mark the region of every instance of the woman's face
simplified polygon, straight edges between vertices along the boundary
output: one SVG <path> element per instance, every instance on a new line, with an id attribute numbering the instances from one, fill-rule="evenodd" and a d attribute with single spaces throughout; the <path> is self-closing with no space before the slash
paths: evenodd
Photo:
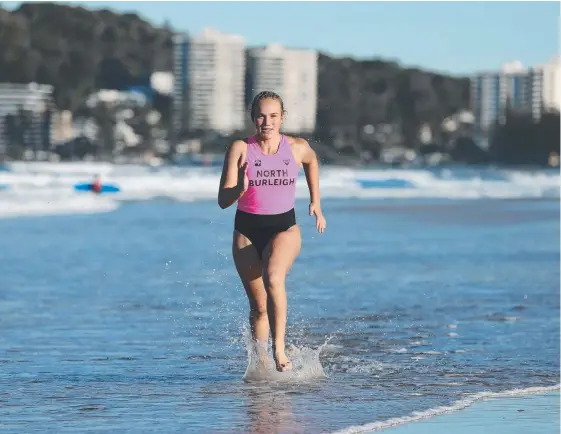
<path id="1" fill-rule="evenodd" d="M 255 115 L 255 125 L 260 136 L 265 139 L 272 137 L 280 133 L 280 128 L 282 123 L 283 117 L 281 105 L 278 100 L 268 98 L 259 102 Z"/>

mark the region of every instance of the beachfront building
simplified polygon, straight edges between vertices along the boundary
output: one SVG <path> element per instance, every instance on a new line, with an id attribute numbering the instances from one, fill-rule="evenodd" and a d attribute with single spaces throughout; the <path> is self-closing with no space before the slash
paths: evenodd
<path id="1" fill-rule="evenodd" d="M 543 89 L 543 104 L 545 110 L 561 111 L 561 57 L 557 56 L 550 60 L 547 64 L 538 67 L 541 71 L 543 78 L 542 77 Z"/>
<path id="2" fill-rule="evenodd" d="M 185 34 L 176 34 L 173 38 L 173 90 L 172 95 L 173 99 L 172 120 L 172 125 L 173 135 L 177 138 L 186 127 L 186 110 L 185 110 L 187 94 L 187 62 L 188 36 Z"/>
<path id="3" fill-rule="evenodd" d="M 265 47 L 250 49 L 248 55 L 248 67 L 247 98 L 248 102 L 258 93 L 264 90 L 270 90 L 279 94 L 283 98 L 287 115 L 282 129 L 289 133 L 302 134 L 314 132 L 316 122 L 317 100 L 317 75 L 318 71 L 317 52 L 313 50 L 295 49 L 286 48 L 278 44 L 271 44 Z"/>
<path id="4" fill-rule="evenodd" d="M 177 135 L 182 131 L 205 130 L 215 131 L 227 135 L 244 127 L 245 72 L 245 42 L 242 36 L 221 33 L 213 29 L 206 28 L 200 35 L 192 37 L 182 34 L 174 35 L 174 113 L 173 120 L 174 130 Z"/>
<path id="5" fill-rule="evenodd" d="M 507 110 L 511 110 L 531 114 L 534 121 L 539 121 L 544 110 L 559 110 L 560 104 L 560 85 L 561 71 L 559 59 L 555 58 L 547 64 L 525 69 L 520 62 L 515 62 L 504 65 L 500 71 L 482 72 L 475 75 L 471 78 L 471 108 L 475 117 L 475 124 L 479 131 L 486 132 L 497 122 L 502 125 L 506 120 Z"/>
<path id="6" fill-rule="evenodd" d="M 35 151 L 46 150 L 50 147 L 50 129 L 49 110 L 52 105 L 53 86 L 34 83 L 24 84 L 0 83 L 0 154 L 5 154 L 11 141 L 15 145 Z"/>

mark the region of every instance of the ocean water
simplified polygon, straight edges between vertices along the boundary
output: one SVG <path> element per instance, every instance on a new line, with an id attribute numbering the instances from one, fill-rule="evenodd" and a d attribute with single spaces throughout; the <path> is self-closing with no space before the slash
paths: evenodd
<path id="1" fill-rule="evenodd" d="M 323 207 L 329 225 L 325 234 L 317 235 L 304 198 L 297 202 L 297 216 L 303 232 L 303 248 L 287 279 L 289 318 L 287 340 L 296 370 L 289 374 L 257 371 L 248 350 L 247 301 L 230 256 L 234 209 L 220 210 L 215 200 L 218 175 L 214 169 L 167 169 L 82 165 L 45 165 L 15 164 L 0 174 L 0 216 L 0 368 L 0 429 L 4 432 L 229 432 L 282 433 L 371 432 L 462 408 L 483 397 L 542 392 L 559 389 L 559 277 L 559 173 L 550 171 L 507 171 L 495 169 L 393 170 L 361 170 L 326 168 L 322 171 Z M 74 193 L 71 184 L 89 180 L 92 174 L 102 172 L 105 180 L 120 184 L 122 193 L 105 197 Z M 305 197 L 305 182 L 300 182 L 299 197 Z"/>

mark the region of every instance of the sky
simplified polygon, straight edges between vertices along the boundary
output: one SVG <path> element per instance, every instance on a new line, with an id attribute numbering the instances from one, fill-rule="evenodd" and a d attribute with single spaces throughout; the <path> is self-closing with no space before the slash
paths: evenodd
<path id="1" fill-rule="evenodd" d="M 71 1 L 65 3 L 84 6 L 89 9 L 109 8 L 119 12 L 134 12 L 159 27 L 167 20 L 174 30 L 197 34 L 205 27 L 212 27 L 223 32 L 243 35 L 248 46 L 258 46 L 270 43 L 278 43 L 295 48 L 311 48 L 336 56 L 350 56 L 362 59 L 375 58 L 397 61 L 404 66 L 420 68 L 455 75 L 467 75 L 478 71 L 499 69 L 504 63 L 520 60 L 526 67 L 544 63 L 559 53 L 560 4 L 554 1 L 500 2 L 467 1 L 463 2 L 408 2 L 404 1 L 382 2 L 298 2 L 294 1 L 276 2 L 170 2 L 108 1 L 103 2 Z M 22 2 L 2 2 L 3 7 L 12 9 Z"/>

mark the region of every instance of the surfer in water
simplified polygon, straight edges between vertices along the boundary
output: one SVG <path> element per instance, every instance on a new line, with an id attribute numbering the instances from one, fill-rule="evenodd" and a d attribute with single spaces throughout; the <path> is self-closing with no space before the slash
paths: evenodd
<path id="1" fill-rule="evenodd" d="M 232 252 L 235 265 L 248 297 L 250 310 L 249 318 L 253 340 L 259 345 L 263 362 L 263 349 L 267 348 L 270 328 L 272 339 L 273 356 L 278 372 L 292 370 L 292 364 L 285 353 L 285 334 L 287 317 L 286 276 L 301 249 L 301 231 L 296 222 L 295 207 L 296 182 L 300 165 L 304 168 L 310 195 L 309 216 L 315 216 L 317 232 L 324 233 L 326 222 L 321 209 L 319 186 L 319 164 L 315 153 L 306 140 L 281 134 L 280 130 L 285 114 L 284 105 L 280 95 L 265 90 L 254 97 L 250 113 L 257 132 L 247 139 L 234 141 L 226 152 L 218 194 L 218 204 L 223 210 L 238 201 L 234 225 Z"/>
<path id="2" fill-rule="evenodd" d="M 92 192 L 96 194 L 100 194 L 102 189 L 102 185 L 101 183 L 100 176 L 99 175 L 95 175 L 93 180 L 92 183 L 91 188 Z"/>

